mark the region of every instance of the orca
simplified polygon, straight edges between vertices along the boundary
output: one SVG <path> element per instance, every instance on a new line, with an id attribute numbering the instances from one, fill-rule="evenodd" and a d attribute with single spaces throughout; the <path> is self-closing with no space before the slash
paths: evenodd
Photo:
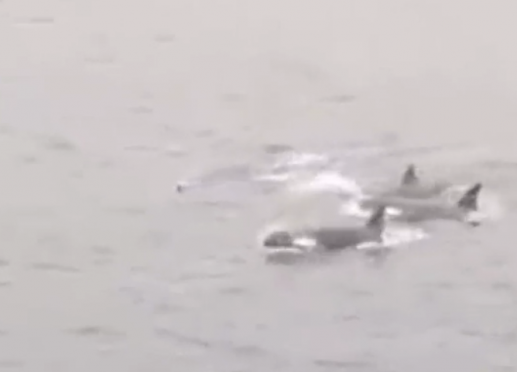
<path id="1" fill-rule="evenodd" d="M 307 228 L 296 231 L 274 231 L 264 238 L 263 245 L 267 248 L 301 248 L 304 246 L 299 242 L 303 239 L 314 241 L 316 247 L 326 250 L 334 251 L 349 248 L 354 248 L 363 243 L 374 242 L 382 242 L 382 237 L 385 227 L 385 222 L 386 206 L 379 205 L 363 226 L 353 226 L 323 227 Z"/>
<path id="2" fill-rule="evenodd" d="M 396 219 L 411 223 L 417 223 L 432 220 L 453 220 L 467 223 L 474 226 L 478 225 L 479 221 L 473 219 L 474 212 L 478 212 L 478 202 L 479 194 L 483 186 L 481 183 L 476 183 L 467 190 L 455 204 L 442 199 L 425 199 L 411 198 L 399 196 L 382 196 L 367 198 L 360 202 L 361 206 L 365 208 L 377 208 L 380 206 L 387 206 L 395 208 L 401 211 L 401 215 L 394 217 Z"/>

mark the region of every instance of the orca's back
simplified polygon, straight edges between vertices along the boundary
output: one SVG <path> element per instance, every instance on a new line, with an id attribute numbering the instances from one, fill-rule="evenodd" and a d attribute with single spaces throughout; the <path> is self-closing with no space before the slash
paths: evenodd
<path id="1" fill-rule="evenodd" d="M 380 234 L 371 229 L 365 228 L 322 228 L 310 232 L 320 246 L 327 249 L 342 249 L 356 246 L 364 242 L 376 240 L 380 237 Z"/>

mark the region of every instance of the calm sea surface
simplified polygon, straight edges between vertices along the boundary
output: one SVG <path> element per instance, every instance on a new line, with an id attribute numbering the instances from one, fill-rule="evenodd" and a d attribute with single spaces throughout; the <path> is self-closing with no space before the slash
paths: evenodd
<path id="1" fill-rule="evenodd" d="M 426 1 L 199 0 L 75 0 L 0 0 L 0 243 L 0 367 L 1 371 L 68 372 L 212 371 L 229 372 L 297 371 L 461 372 L 517 370 L 517 213 L 517 81 L 516 6 L 508 2 L 453 0 Z M 337 156 L 344 163 L 343 172 L 363 183 L 397 178 L 408 162 L 416 162 L 425 178 L 445 178 L 461 185 L 480 181 L 501 206 L 498 216 L 475 230 L 452 224 L 435 225 L 431 238 L 397 249 L 379 260 L 358 252 L 348 252 L 329 262 L 306 265 L 273 265 L 266 263 L 257 245 L 257 233 L 277 211 L 278 194 L 263 185 L 227 181 L 246 178 L 271 161 L 272 152 L 289 149 Z M 227 169 L 214 185 L 177 195 L 174 187 L 179 180 L 223 168 Z"/>

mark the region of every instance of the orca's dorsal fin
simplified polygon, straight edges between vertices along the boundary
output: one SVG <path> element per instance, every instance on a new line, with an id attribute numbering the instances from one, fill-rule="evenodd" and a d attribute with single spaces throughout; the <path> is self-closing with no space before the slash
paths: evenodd
<path id="1" fill-rule="evenodd" d="M 406 169 L 402 177 L 402 182 L 401 180 L 402 185 L 408 185 L 415 184 L 419 182 L 419 179 L 416 174 L 416 168 L 414 164 L 409 164 Z"/>
<path id="2" fill-rule="evenodd" d="M 382 229 L 384 229 L 385 221 L 386 206 L 382 205 L 377 208 L 372 214 L 365 225 L 369 228 Z"/>
<path id="3" fill-rule="evenodd" d="M 476 183 L 476 184 L 467 190 L 463 195 L 458 202 L 458 207 L 468 210 L 477 210 L 478 208 L 478 201 L 479 193 L 482 188 L 482 184 L 480 183 Z"/>

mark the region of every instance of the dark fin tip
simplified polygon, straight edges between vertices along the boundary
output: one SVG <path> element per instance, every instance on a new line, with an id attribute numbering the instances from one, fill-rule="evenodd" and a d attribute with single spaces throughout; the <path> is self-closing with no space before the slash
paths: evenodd
<path id="1" fill-rule="evenodd" d="M 383 225 L 385 215 L 386 207 L 385 205 L 381 205 L 373 212 L 370 218 L 367 223 L 368 228 L 369 227 L 378 227 Z"/>
<path id="2" fill-rule="evenodd" d="M 175 188 L 177 193 L 182 193 L 186 191 L 187 191 L 188 187 L 189 187 L 189 183 L 184 181 L 180 181 L 176 183 L 176 187 Z"/>
<path id="3" fill-rule="evenodd" d="M 416 174 L 416 166 L 412 163 L 407 166 L 407 167 L 403 175 L 402 182 L 402 184 L 409 184 L 414 183 L 418 181 L 418 178 Z"/>
<path id="4" fill-rule="evenodd" d="M 479 182 L 477 183 L 471 188 L 470 192 L 473 193 L 477 193 L 475 194 L 479 193 L 483 185 L 481 185 L 483 184 Z"/>
<path id="5" fill-rule="evenodd" d="M 461 207 L 473 210 L 477 210 L 478 208 L 478 197 L 483 185 L 481 184 L 483 183 L 478 182 L 466 191 L 457 204 Z"/>
<path id="6" fill-rule="evenodd" d="M 480 191 L 481 191 L 482 185 L 481 183 L 477 183 L 474 185 L 465 192 L 464 196 L 467 197 L 477 197 Z"/>

